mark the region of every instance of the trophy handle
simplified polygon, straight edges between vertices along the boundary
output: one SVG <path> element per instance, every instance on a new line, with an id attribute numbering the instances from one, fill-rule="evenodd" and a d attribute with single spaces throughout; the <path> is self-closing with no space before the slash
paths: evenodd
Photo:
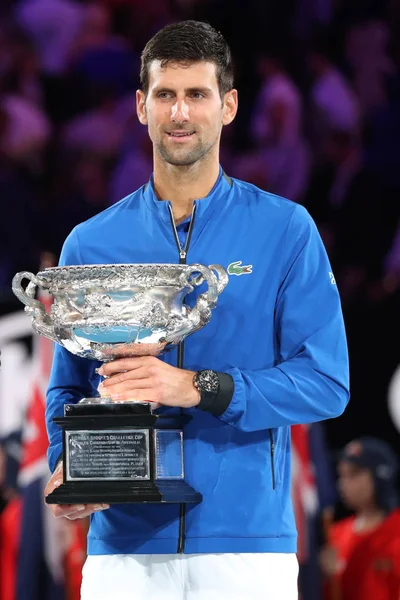
<path id="1" fill-rule="evenodd" d="M 190 272 L 188 273 L 189 277 L 191 273 L 200 273 L 189 282 L 196 287 L 206 280 L 209 289 L 198 297 L 196 305 L 190 312 L 188 316 L 189 325 L 188 326 L 188 334 L 192 333 L 207 324 L 211 317 L 211 311 L 216 305 L 219 293 L 225 287 L 226 283 L 220 282 L 213 271 L 222 272 L 223 267 L 216 269 L 214 264 L 211 268 L 198 264 L 189 265 Z"/>
<path id="2" fill-rule="evenodd" d="M 33 317 L 32 327 L 40 334 L 56 342 L 58 341 L 53 325 L 44 305 L 41 301 L 34 298 L 36 289 L 36 287 L 42 286 L 42 283 L 33 273 L 24 271 L 16 274 L 12 281 L 12 291 L 23 304 L 25 304 L 25 311 Z M 25 291 L 21 284 L 24 279 L 28 279 L 29 283 Z"/>
<path id="3" fill-rule="evenodd" d="M 217 274 L 217 289 L 218 295 L 224 290 L 229 280 L 228 274 L 225 268 L 220 265 L 216 264 L 212 264 L 207 269 Z M 205 278 L 202 273 L 195 277 L 191 280 L 191 284 L 195 286 L 199 286 L 204 282 Z"/>
<path id="4" fill-rule="evenodd" d="M 220 265 L 216 264 L 213 264 L 208 267 L 209 269 L 217 274 L 218 295 L 223 291 L 228 283 L 229 279 L 228 273 L 227 272 L 225 268 Z"/>

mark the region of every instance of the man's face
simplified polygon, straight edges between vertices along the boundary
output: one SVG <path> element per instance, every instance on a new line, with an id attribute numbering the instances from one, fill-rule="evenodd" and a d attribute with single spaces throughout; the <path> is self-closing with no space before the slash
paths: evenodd
<path id="1" fill-rule="evenodd" d="M 163 68 L 157 60 L 150 65 L 149 89 L 146 99 L 142 91 L 137 91 L 137 109 L 140 123 L 148 125 L 149 134 L 158 157 L 165 162 L 177 166 L 189 166 L 203 159 L 213 150 L 218 153 L 219 143 L 222 126 L 230 123 L 236 114 L 237 106 L 237 91 L 233 90 L 229 92 L 221 100 L 216 74 L 216 67 L 214 63 L 204 61 L 190 64 L 172 63 Z"/>
<path id="2" fill-rule="evenodd" d="M 356 465 L 349 462 L 343 461 L 338 466 L 338 476 L 339 474 L 338 485 L 340 494 L 345 505 L 351 509 L 356 510 L 367 507 L 374 503 L 375 494 L 373 477 L 369 470 L 360 468 Z"/>

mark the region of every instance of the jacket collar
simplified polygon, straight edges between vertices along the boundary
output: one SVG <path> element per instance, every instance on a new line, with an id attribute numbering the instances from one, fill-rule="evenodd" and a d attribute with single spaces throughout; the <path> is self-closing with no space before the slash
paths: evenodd
<path id="1" fill-rule="evenodd" d="M 207 219 L 223 205 L 227 195 L 232 187 L 232 181 L 224 172 L 220 166 L 218 178 L 214 186 L 208 195 L 205 198 L 193 200 L 196 205 L 196 222 L 199 223 Z M 170 222 L 170 214 L 168 205 L 172 205 L 171 200 L 159 200 L 156 195 L 154 189 L 154 175 L 152 175 L 148 183 L 144 186 L 142 191 L 143 199 L 149 209 L 156 213 L 162 220 Z"/>

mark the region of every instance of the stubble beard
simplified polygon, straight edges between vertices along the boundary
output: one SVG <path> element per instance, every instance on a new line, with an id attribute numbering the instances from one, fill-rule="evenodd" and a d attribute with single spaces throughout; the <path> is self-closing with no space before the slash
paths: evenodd
<path id="1" fill-rule="evenodd" d="M 185 152 L 184 148 L 173 151 L 167 148 L 166 143 L 165 145 L 162 140 L 156 145 L 156 150 L 162 160 L 171 165 L 176 166 L 188 167 L 203 159 L 211 150 L 215 144 L 215 142 L 207 146 L 200 142 L 192 149 Z"/>

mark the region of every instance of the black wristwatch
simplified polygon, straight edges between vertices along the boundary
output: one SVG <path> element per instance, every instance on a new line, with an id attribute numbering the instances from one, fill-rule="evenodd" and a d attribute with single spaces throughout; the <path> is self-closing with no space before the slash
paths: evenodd
<path id="1" fill-rule="evenodd" d="M 197 406 L 197 408 L 211 413 L 219 417 L 228 407 L 232 399 L 234 391 L 234 384 L 233 379 L 230 375 L 212 370 L 201 370 L 196 372 L 193 378 L 193 385 L 199 390 L 201 398 L 200 402 Z"/>

